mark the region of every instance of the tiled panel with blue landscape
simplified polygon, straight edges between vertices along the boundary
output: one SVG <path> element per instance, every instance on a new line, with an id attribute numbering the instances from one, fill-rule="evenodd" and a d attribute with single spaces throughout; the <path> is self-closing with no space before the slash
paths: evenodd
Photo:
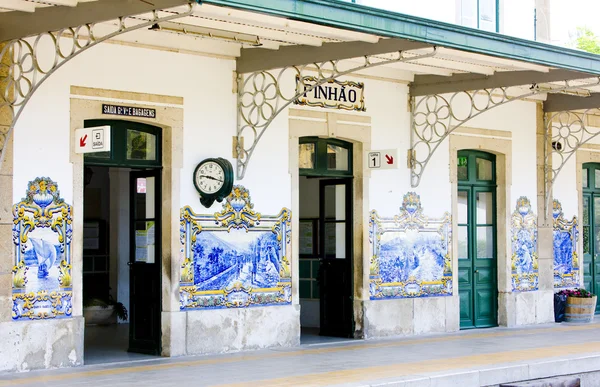
<path id="1" fill-rule="evenodd" d="M 529 291 L 538 290 L 538 270 L 537 237 L 537 221 L 536 216 L 532 210 L 530 200 L 526 197 L 522 196 L 517 201 L 516 207 L 511 219 L 511 245 L 512 251 L 511 264 L 512 292 Z"/>
<path id="2" fill-rule="evenodd" d="M 39 177 L 28 183 L 26 195 L 13 209 L 14 219 L 12 233 L 15 246 L 15 264 L 12 270 L 12 293 L 13 297 L 12 314 L 13 320 L 28 320 L 64 317 L 70 317 L 72 313 L 71 245 L 72 235 L 72 207 L 64 202 L 60 195 L 57 184 L 48 177 Z"/>
<path id="3" fill-rule="evenodd" d="M 404 298 L 452 295 L 451 215 L 446 212 L 441 219 L 430 219 L 424 215 L 419 196 L 412 191 L 404 196 L 400 214 L 390 218 L 380 218 L 376 211 L 372 211 L 370 221 L 370 239 L 372 251 L 370 266 L 370 295 L 372 300 L 394 298 Z"/>
<path id="4" fill-rule="evenodd" d="M 580 268 L 577 251 L 577 242 L 579 234 L 577 226 L 577 218 L 574 216 L 571 220 L 567 220 L 564 216 L 561 203 L 557 200 L 553 200 L 553 241 L 554 263 L 554 288 L 579 287 Z"/>
<path id="5" fill-rule="evenodd" d="M 189 206 L 181 209 L 181 240 L 182 246 L 180 296 L 180 310 L 208 308 L 232 308 L 287 304 L 291 304 L 291 231 L 290 226 L 291 214 L 289 210 L 283 209 L 278 216 L 264 216 L 254 210 L 248 190 L 241 186 L 235 186 L 232 192 L 224 202 L 222 211 L 213 215 L 196 215 Z"/>

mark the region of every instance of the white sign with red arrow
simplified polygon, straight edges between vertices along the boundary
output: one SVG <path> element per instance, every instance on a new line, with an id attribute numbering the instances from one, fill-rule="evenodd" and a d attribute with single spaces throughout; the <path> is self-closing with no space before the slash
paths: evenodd
<path id="1" fill-rule="evenodd" d="M 110 151 L 111 137 L 110 126 L 102 126 L 98 127 L 94 127 L 78 129 L 75 132 L 75 137 L 74 141 L 75 147 L 75 153 L 90 153 Z"/>
<path id="2" fill-rule="evenodd" d="M 371 151 L 366 152 L 366 163 L 369 169 L 398 169 L 398 149 L 387 149 L 389 150 Z"/>

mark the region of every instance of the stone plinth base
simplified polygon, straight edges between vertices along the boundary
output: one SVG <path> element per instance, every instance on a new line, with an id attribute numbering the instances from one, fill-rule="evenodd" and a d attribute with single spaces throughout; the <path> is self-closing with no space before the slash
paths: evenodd
<path id="1" fill-rule="evenodd" d="M 252 350 L 274 347 L 292 347 L 300 344 L 300 309 L 298 305 L 235 309 L 220 309 L 179 312 L 180 316 L 175 316 L 167 321 L 163 313 L 163 332 L 166 321 L 173 325 L 169 339 L 171 343 L 170 354 L 172 356 L 184 354 L 188 355 L 207 354 Z M 185 353 L 183 346 L 185 342 Z"/>
<path id="2" fill-rule="evenodd" d="M 0 323 L 0 371 L 25 371 L 39 369 L 49 369 L 83 365 L 84 320 L 81 316 L 67 319 L 55 319 L 31 321 L 12 321 Z"/>
<path id="3" fill-rule="evenodd" d="M 429 297 L 409 299 L 372 300 L 364 301 L 364 336 L 368 339 L 430 333 L 453 332 L 459 330 L 459 300 L 457 296 L 448 297 Z"/>
<path id="4" fill-rule="evenodd" d="M 526 325 L 541 324 L 554 322 L 554 292 L 551 290 L 537 290 L 539 291 L 525 292 L 499 293 L 499 324 L 502 326 L 512 327 Z"/>

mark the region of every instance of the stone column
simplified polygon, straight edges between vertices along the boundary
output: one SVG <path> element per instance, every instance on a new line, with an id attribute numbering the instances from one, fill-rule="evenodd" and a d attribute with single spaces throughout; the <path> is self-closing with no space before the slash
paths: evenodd
<path id="1" fill-rule="evenodd" d="M 169 126 L 163 127 L 162 196 L 162 305 L 161 325 L 162 331 L 162 356 L 180 356 L 187 354 L 187 312 L 181 312 L 179 308 L 180 253 L 180 232 L 179 228 L 180 212 L 180 193 L 181 179 L 180 172 L 183 166 L 183 110 L 177 110 L 177 116 L 169 120 L 163 120 L 162 123 Z"/>
<path id="2" fill-rule="evenodd" d="M 12 299 L 12 278 L 13 258 L 12 229 L 13 163 L 13 152 L 12 154 L 13 143 L 12 136 L 4 141 L 4 137 L 0 135 L 0 148 L 4 153 L 4 159 L 0 167 L 0 322 L 11 321 Z M 4 135 L 7 134 L 12 122 L 12 113 L 8 106 L 3 106 L 4 101 L 3 97 L 0 97 L 0 133 Z M 12 93 L 8 88 L 8 78 L 9 72 L 7 67 L 0 66 L 0 95 L 4 96 L 7 91 L 10 98 Z M 8 64 L 8 55 L 0 58 L 1 64 Z M 0 43 L 0 56 L 6 44 Z"/>
<path id="3" fill-rule="evenodd" d="M 553 305 L 554 281 L 553 269 L 554 265 L 553 246 L 552 186 L 549 184 L 552 174 L 552 160 L 551 155 L 552 149 L 550 141 L 546 141 L 545 135 L 546 127 L 544 118 L 543 105 L 538 102 L 536 114 L 537 188 L 538 240 L 537 248 L 539 259 L 539 287 L 538 296 L 536 302 L 536 323 L 554 322 Z M 549 193 L 550 203 L 546 202 L 547 198 L 545 193 Z M 550 156 L 546 159 L 546 155 Z"/>

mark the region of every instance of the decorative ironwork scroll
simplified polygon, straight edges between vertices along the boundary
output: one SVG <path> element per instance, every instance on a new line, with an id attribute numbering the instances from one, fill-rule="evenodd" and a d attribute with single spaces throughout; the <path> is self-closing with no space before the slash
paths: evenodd
<path id="1" fill-rule="evenodd" d="M 380 218 L 375 210 L 371 212 L 369 237 L 372 249 L 370 265 L 370 296 L 372 300 L 395 298 L 405 298 L 452 295 L 451 215 L 447 213 L 440 219 L 430 219 L 423 214 L 419 195 L 410 191 L 404 197 L 400 213 L 392 218 Z"/>
<path id="2" fill-rule="evenodd" d="M 419 53 L 409 56 L 403 51 L 383 56 L 365 56 L 361 64 L 348 60 L 334 60 L 310 65 L 286 67 L 276 72 L 268 71 L 261 71 L 238 76 L 238 117 L 237 148 L 237 179 L 243 179 L 249 162 L 255 149 L 261 138 L 276 117 L 291 104 L 297 101 L 306 94 L 329 82 L 335 82 L 336 78 L 362 70 L 391 63 L 407 62 L 427 58 L 435 55 L 436 51 L 433 47 L 431 52 Z"/>
<path id="3" fill-rule="evenodd" d="M 35 92 L 45 80 L 66 63 L 81 53 L 98 44 L 122 34 L 179 18 L 192 15 L 196 2 L 188 4 L 185 12 L 177 12 L 173 10 L 154 10 L 149 19 L 144 19 L 142 15 L 122 17 L 112 21 L 82 25 L 45 33 L 36 36 L 8 41 L 0 53 L 0 58 L 6 58 L 0 64 L 0 73 L 7 72 L 6 87 L 0 91 L 0 115 L 5 114 L 12 119 L 7 132 L 0 131 L 0 166 L 5 155 L 4 146 L 12 132 L 23 110 Z"/>
<path id="4" fill-rule="evenodd" d="M 554 266 L 554 288 L 578 287 L 580 280 L 580 266 L 577 251 L 577 242 L 579 234 L 577 226 L 577 218 L 574 216 L 571 220 L 567 220 L 564 216 L 561 203 L 557 200 L 553 200 L 553 244 Z"/>
<path id="5" fill-rule="evenodd" d="M 512 277 L 512 288 L 513 292 L 528 291 L 538 290 L 538 264 L 537 241 L 537 218 L 531 208 L 530 200 L 526 197 L 522 196 L 517 201 L 516 208 L 512 215 L 511 221 L 512 235 L 511 239 L 512 251 L 511 265 Z"/>
<path id="6" fill-rule="evenodd" d="M 61 317 L 70 317 L 72 312 L 71 244 L 72 234 L 72 207 L 64 202 L 60 195 L 57 184 L 49 178 L 39 177 L 29 183 L 25 198 L 15 205 L 13 209 L 14 223 L 13 230 L 13 240 L 15 247 L 15 262 L 12 272 L 12 296 L 13 300 L 12 313 L 13 320 L 43 319 Z"/>
<path id="7" fill-rule="evenodd" d="M 223 205 L 223 210 L 213 215 L 196 215 L 189 206 L 182 209 L 180 235 L 182 245 L 180 291 L 180 310 L 215 308 L 239 308 L 257 306 L 282 305 L 291 304 L 291 211 L 285 208 L 276 216 L 264 216 L 254 210 L 248 190 L 241 186 L 235 186 Z"/>
<path id="8" fill-rule="evenodd" d="M 553 113 L 546 113 L 545 118 L 546 128 L 545 135 L 546 147 L 544 147 L 545 155 L 545 208 L 548 209 L 552 195 L 552 189 L 558 176 L 570 158 L 584 145 L 600 134 L 600 129 L 589 124 L 590 117 L 600 115 L 600 109 L 594 108 L 581 111 L 565 111 Z"/>
<path id="9" fill-rule="evenodd" d="M 582 87 L 595 86 L 600 84 L 600 77 L 586 84 L 574 84 L 568 81 L 558 82 L 549 88 L 543 88 L 536 85 L 532 85 L 529 92 L 514 96 L 509 95 L 509 90 L 513 87 L 502 87 L 498 88 L 456 92 L 442 95 L 438 94 L 411 98 L 411 148 L 410 152 L 411 178 L 411 187 L 418 187 L 425 169 L 438 147 L 452 132 L 474 118 L 492 109 L 506 104 L 513 101 L 522 100 L 537 95 L 552 92 L 559 92 Z"/>

